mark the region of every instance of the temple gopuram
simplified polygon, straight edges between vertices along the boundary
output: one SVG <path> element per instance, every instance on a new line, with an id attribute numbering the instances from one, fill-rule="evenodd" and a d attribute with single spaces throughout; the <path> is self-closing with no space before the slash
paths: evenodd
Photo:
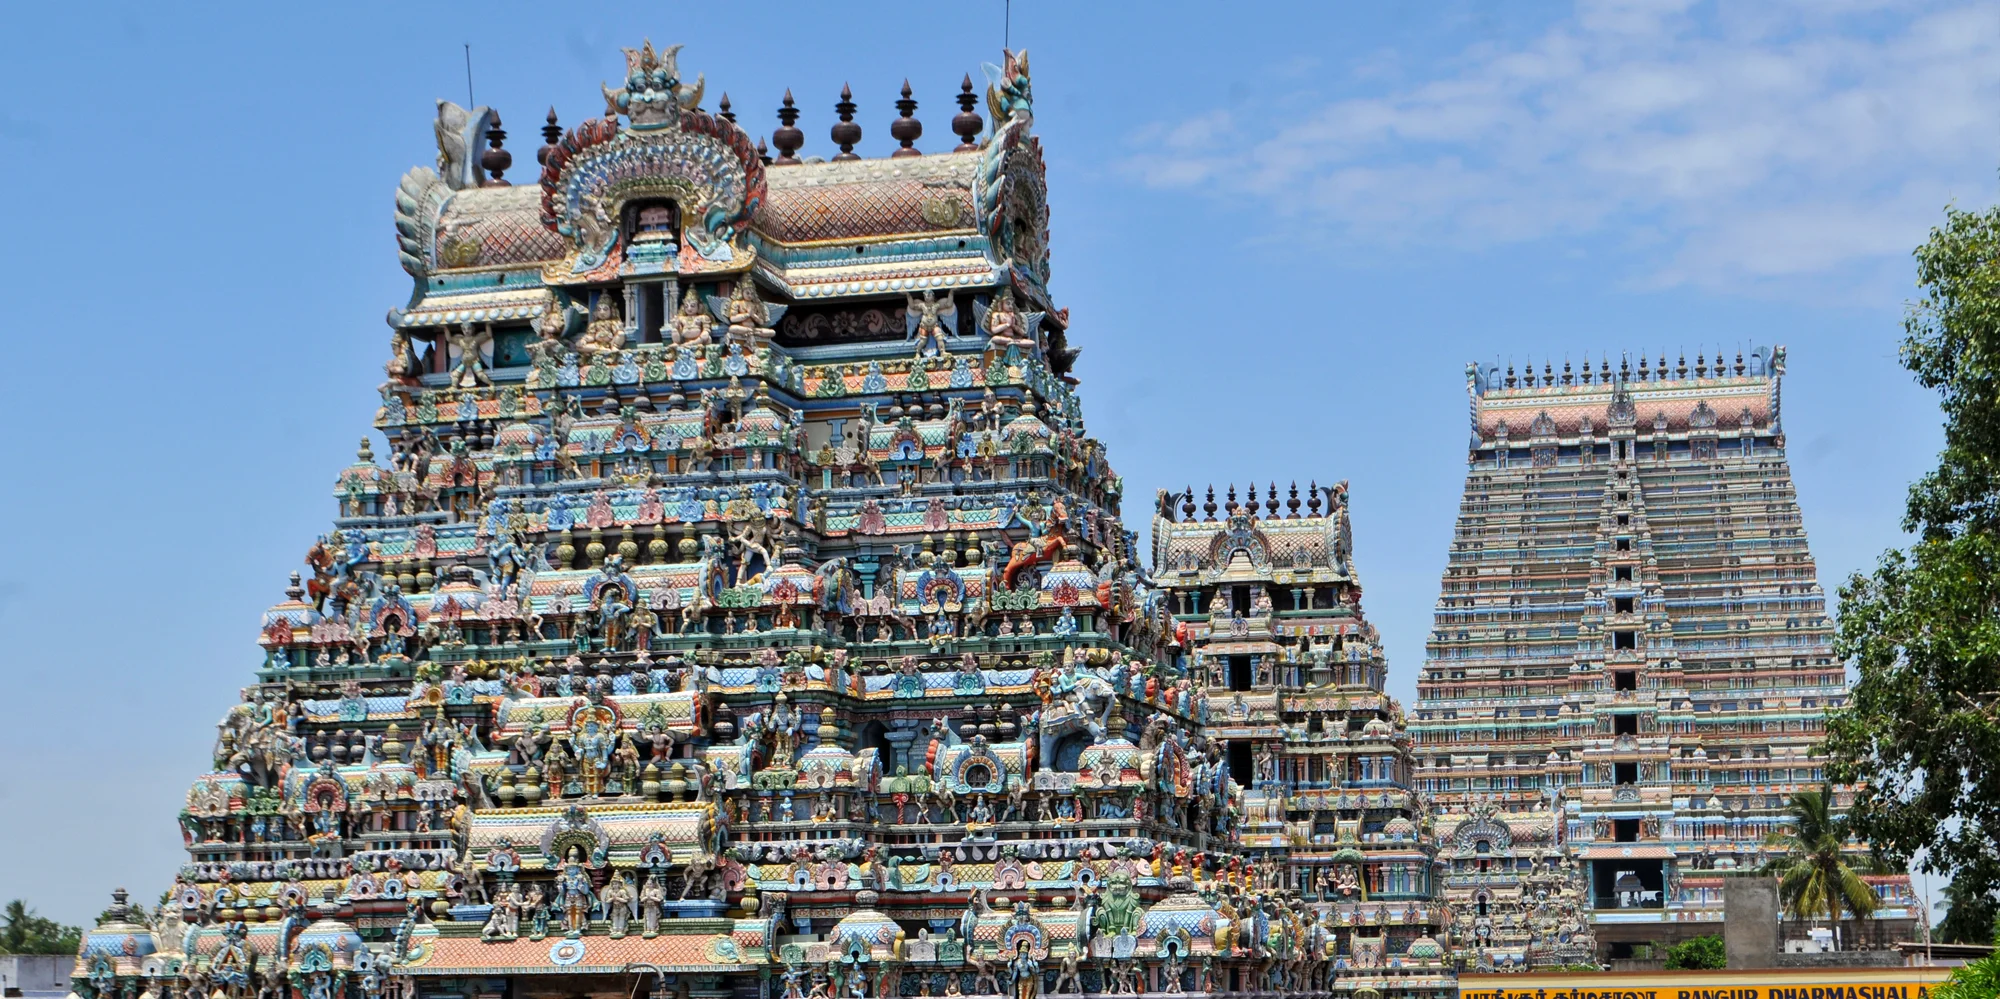
<path id="1" fill-rule="evenodd" d="M 1721 931 L 1723 879 L 1732 871 L 1756 871 L 1775 856 L 1766 838 L 1783 824 L 1790 796 L 1825 784 L 1817 744 L 1827 709 L 1840 706 L 1847 690 L 1788 467 L 1779 407 L 1786 353 L 1781 346 L 1744 356 L 1610 363 L 1526 371 L 1468 368 L 1472 431 L 1465 488 L 1412 722 L 1418 787 L 1437 802 L 1443 890 L 1452 915 L 1449 948 L 1469 969 L 1514 970 L 1633 957 L 1635 948 Z M 1920 914 L 1906 875 L 1869 876 L 1883 906 L 1866 923 L 1878 943 L 1897 939 Z"/>
<path id="2" fill-rule="evenodd" d="M 436 164 L 409 170 L 394 192 L 394 233 L 413 294 L 389 313 L 390 347 L 375 430 L 333 489 L 339 514 L 260 624 L 261 663 L 218 729 L 212 771 L 193 778 L 179 822 L 190 855 L 156 914 L 120 896 L 84 942 L 73 986 L 81 999 L 786 999 L 1150 994 L 1438 999 L 1454 991 L 1441 946 L 1427 808 L 1410 786 L 1410 746 L 1350 562 L 1345 488 L 1229 508 L 1226 520 L 1162 517 L 1153 584 L 1120 517 L 1123 484 L 1083 425 L 1069 315 L 1049 295 L 1049 210 L 1026 53 L 1007 53 L 982 94 L 965 78 L 944 148 L 927 149 L 909 85 L 894 104 L 892 155 L 863 160 L 857 102 L 843 90 L 828 157 L 809 156 L 789 92 L 766 143 L 651 42 L 632 50 L 602 115 L 566 128 L 549 112 L 531 181 L 522 181 L 496 112 L 438 102 Z"/>
<path id="3" fill-rule="evenodd" d="M 1242 784 L 1241 849 L 1283 873 L 1285 888 L 1326 909 L 1338 934 L 1335 970 L 1382 994 L 1412 994 L 1453 988 L 1436 936 L 1448 918 L 1436 895 L 1429 804 L 1413 791 L 1411 745 L 1401 706 L 1384 691 L 1387 668 L 1377 632 L 1361 613 L 1361 589 L 1352 556 L 1347 482 L 1324 488 L 1312 482 L 1302 508 L 1296 483 L 1281 502 L 1275 482 L 1266 487 L 1261 514 L 1254 484 L 1241 503 L 1229 486 L 1220 520 L 1212 486 L 1197 518 L 1194 493 L 1160 494 L 1152 528 L 1154 580 L 1167 591 L 1176 632 L 1187 651 L 1189 671 L 1211 704 L 1205 731 L 1222 745 L 1230 774 Z"/>

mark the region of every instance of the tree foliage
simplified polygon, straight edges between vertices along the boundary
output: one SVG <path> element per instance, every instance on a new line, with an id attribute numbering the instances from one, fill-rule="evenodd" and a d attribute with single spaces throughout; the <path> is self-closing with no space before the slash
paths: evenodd
<path id="1" fill-rule="evenodd" d="M 7 903 L 0 911 L 0 953 L 17 954 L 75 954 L 79 948 L 82 932 L 79 928 L 65 925 L 37 915 L 19 898 Z"/>
<path id="2" fill-rule="evenodd" d="M 1859 787 L 1851 817 L 1856 830 L 1887 857 L 1902 862 L 1926 850 L 1925 868 L 1965 880 L 1969 891 L 1990 894 L 2000 886 L 2000 681 L 2000 208 L 1977 213 L 1953 209 L 1915 254 L 1922 297 L 1908 312 L 1899 358 L 1920 384 L 1939 393 L 1946 439 L 1936 467 L 1910 488 L 1904 527 L 1918 536 L 1909 549 L 1887 552 L 1871 575 L 1854 574 L 1842 588 L 1835 649 L 1860 672 L 1849 705 L 1829 718 L 1827 748 L 1832 776 Z"/>
<path id="3" fill-rule="evenodd" d="M 1935 927 L 1934 936 L 1939 942 L 1973 944 L 1985 943 L 1993 940 L 2000 916 L 2000 908 L 1993 893 L 1977 888 L 1977 876 L 1951 882 L 1944 888 L 1944 898 L 1947 908 L 1945 918 Z"/>
<path id="4" fill-rule="evenodd" d="M 1726 968 L 1726 952 L 1723 939 L 1717 935 L 1704 935 L 1691 938 L 1672 945 L 1668 948 L 1664 966 L 1667 970 L 1717 970 Z"/>
<path id="5" fill-rule="evenodd" d="M 1836 930 L 1845 911 L 1865 916 L 1876 910 L 1879 901 L 1855 865 L 1851 864 L 1845 848 L 1853 833 L 1848 817 L 1833 811 L 1833 792 L 1830 788 L 1796 793 L 1787 804 L 1788 824 L 1770 836 L 1769 843 L 1783 851 L 1766 869 L 1778 878 L 1780 899 L 1794 918 L 1809 919 L 1825 916 Z"/>
<path id="6" fill-rule="evenodd" d="M 1947 981 L 1930 990 L 1931 999 L 1992 999 L 2000 994 L 2000 949 L 1994 953 L 1955 969 Z M 1995 939 L 1996 946 L 2000 946 L 2000 939 Z"/>

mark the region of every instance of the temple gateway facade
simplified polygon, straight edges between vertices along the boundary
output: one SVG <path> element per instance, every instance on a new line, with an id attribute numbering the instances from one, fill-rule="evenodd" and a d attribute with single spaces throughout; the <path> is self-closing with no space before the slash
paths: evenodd
<path id="1" fill-rule="evenodd" d="M 809 156 L 790 93 L 766 142 L 651 43 L 632 50 L 602 115 L 565 128 L 551 112 L 526 181 L 496 112 L 439 102 L 436 165 L 409 170 L 395 190 L 395 234 L 413 294 L 389 313 L 390 349 L 375 430 L 335 486 L 338 516 L 261 624 L 262 657 L 179 818 L 190 856 L 157 917 L 120 899 L 86 941 L 74 984 L 80 996 L 329 999 L 628 997 L 727 999 L 1274 993 L 1430 999 L 1451 993 L 1423 802 L 1411 792 L 1409 743 L 1351 567 L 1345 487 L 1244 503 L 1181 521 L 1163 505 L 1154 584 L 1121 514 L 1123 483 L 1084 426 L 1069 314 L 1051 298 L 1047 191 L 1025 52 L 958 84 L 950 138 L 925 150 L 911 89 L 895 102 L 894 155 L 863 160 L 856 100 L 842 92 L 827 157 Z"/>
<path id="2" fill-rule="evenodd" d="M 258 661 L 178 819 L 190 855 L 157 913 L 117 899 L 84 943 L 73 984 L 79 999 L 793 999 L 1150 994 L 1444 999 L 1460 966 L 1507 968 L 1596 961 L 1626 928 L 1713 915 L 1709 872 L 1754 864 L 1783 792 L 1818 780 L 1809 752 L 1820 713 L 1842 696 L 1776 430 L 1779 352 L 1724 370 L 1495 382 L 1475 376 L 1473 468 L 1415 719 L 1385 692 L 1389 664 L 1362 609 L 1346 483 L 1158 493 L 1147 561 L 1123 517 L 1124 484 L 1084 425 L 1071 316 L 1051 297 L 1048 194 L 1025 52 L 957 83 L 949 139 L 927 143 L 910 86 L 894 102 L 891 156 L 862 159 L 859 104 L 843 89 L 825 156 L 811 155 L 789 92 L 766 139 L 651 42 L 631 50 L 601 115 L 565 128 L 551 110 L 527 172 L 493 109 L 438 102 L 436 164 L 408 171 L 394 190 L 394 233 L 412 294 L 394 310 L 375 431 L 334 485 L 337 515 L 261 622 Z"/>
<path id="3" fill-rule="evenodd" d="M 1721 931 L 1723 877 L 1764 867 L 1791 794 L 1824 786 L 1817 751 L 1826 710 L 1840 706 L 1847 690 L 1792 484 L 1779 410 L 1785 349 L 1715 358 L 1599 361 L 1597 369 L 1467 370 L 1472 417 L 1466 484 L 1412 720 L 1418 788 L 1437 802 L 1444 895 L 1454 919 L 1453 945 L 1474 967 L 1503 970 L 1632 957 L 1636 947 Z M 1906 938 L 1920 910 L 1905 875 L 1868 876 L 1882 904 L 1865 928 L 1879 945 Z"/>

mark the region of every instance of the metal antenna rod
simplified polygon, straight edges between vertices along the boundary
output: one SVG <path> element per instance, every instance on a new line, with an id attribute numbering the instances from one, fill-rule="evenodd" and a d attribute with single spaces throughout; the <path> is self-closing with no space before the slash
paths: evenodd
<path id="1" fill-rule="evenodd" d="M 464 43 L 466 73 L 468 89 L 468 110 L 476 104 L 473 95 L 473 88 L 472 65 L 470 59 L 470 48 L 469 43 Z"/>
<path id="2" fill-rule="evenodd" d="M 1011 51 L 1011 0 L 1004 0 L 1003 35 L 1003 50 Z"/>

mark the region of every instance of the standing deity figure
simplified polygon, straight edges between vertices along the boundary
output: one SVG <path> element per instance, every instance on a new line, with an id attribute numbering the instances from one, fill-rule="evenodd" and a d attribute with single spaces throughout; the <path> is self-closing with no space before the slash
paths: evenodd
<path id="1" fill-rule="evenodd" d="M 690 286 L 684 295 L 677 314 L 671 322 L 675 345 L 683 346 L 705 346 L 711 343 L 715 321 L 701 306 L 694 288 Z"/>
<path id="2" fill-rule="evenodd" d="M 597 626 L 606 651 L 616 651 L 625 637 L 633 606 L 626 598 L 623 587 L 615 584 L 600 587 L 592 599 L 592 609 L 597 612 Z M 607 561 L 606 575 L 614 575 L 617 570 Z"/>
<path id="3" fill-rule="evenodd" d="M 772 736 L 772 749 L 769 767 L 788 770 L 794 763 L 799 725 L 798 716 L 790 706 L 788 696 L 781 691 L 776 696 L 771 720 L 766 724 Z"/>
<path id="4" fill-rule="evenodd" d="M 913 294 L 908 296 L 906 319 L 909 339 L 915 342 L 917 357 L 933 357 L 943 352 L 943 339 L 948 333 L 943 317 L 955 315 L 955 304 L 949 296 L 940 301 L 933 290 L 925 290 L 921 299 Z"/>
<path id="5" fill-rule="evenodd" d="M 603 793 L 611 755 L 615 747 L 614 736 L 606 732 L 596 719 L 585 721 L 584 730 L 572 740 L 577 755 L 579 775 L 586 795 L 597 796 Z"/>
<path id="6" fill-rule="evenodd" d="M 459 352 L 459 361 L 452 371 L 451 385 L 462 389 L 490 385 L 483 358 L 483 347 L 492 341 L 491 324 L 477 331 L 471 322 L 461 323 L 461 332 L 450 335 L 451 346 Z"/>
<path id="7" fill-rule="evenodd" d="M 523 899 L 518 885 L 509 884 L 498 902 L 498 907 L 504 912 L 503 935 L 505 939 L 514 939 L 518 936 Z"/>
<path id="8" fill-rule="evenodd" d="M 662 912 L 665 902 L 665 890 L 659 874 L 656 870 L 647 880 L 639 895 L 639 903 L 644 936 L 650 938 L 657 936 Z"/>
<path id="9" fill-rule="evenodd" d="M 614 770 L 620 785 L 620 793 L 629 795 L 638 793 L 639 767 L 639 751 L 628 733 L 619 737 L 618 744 L 613 754 Z"/>
<path id="10" fill-rule="evenodd" d="M 551 742 L 543 757 L 543 770 L 549 798 L 559 798 L 565 795 L 572 758 L 560 739 Z"/>
<path id="11" fill-rule="evenodd" d="M 566 931 L 571 936 L 579 936 L 587 926 L 590 913 L 596 902 L 589 873 L 585 868 L 581 848 L 571 845 L 556 879 L 557 902 L 562 912 Z"/>
<path id="12" fill-rule="evenodd" d="M 1016 945 L 1014 954 L 1009 962 L 1009 968 L 1014 999 L 1037 999 L 1042 989 L 1041 965 L 1030 949 L 1030 941 L 1022 938 Z"/>
<path id="13" fill-rule="evenodd" d="M 622 938 L 628 931 L 633 899 L 632 887 L 628 877 L 621 875 L 612 877 L 602 892 L 602 902 L 610 923 L 610 935 L 614 938 Z"/>
<path id="14" fill-rule="evenodd" d="M 448 773 L 452 754 L 455 744 L 455 732 L 450 723 L 442 720 L 434 720 L 426 723 L 419 737 L 419 743 L 428 754 L 428 775 L 442 776 Z"/>
<path id="15" fill-rule="evenodd" d="M 540 884 L 534 884 L 529 887 L 527 895 L 523 903 L 523 909 L 529 914 L 531 921 L 531 939 L 540 940 L 546 935 L 549 915 L 549 907 Z"/>
<path id="16" fill-rule="evenodd" d="M 613 305 L 613 296 L 607 291 L 600 294 L 585 331 L 576 346 L 577 353 L 588 360 L 601 353 L 615 352 L 625 346 L 626 336 L 623 322 Z"/>

